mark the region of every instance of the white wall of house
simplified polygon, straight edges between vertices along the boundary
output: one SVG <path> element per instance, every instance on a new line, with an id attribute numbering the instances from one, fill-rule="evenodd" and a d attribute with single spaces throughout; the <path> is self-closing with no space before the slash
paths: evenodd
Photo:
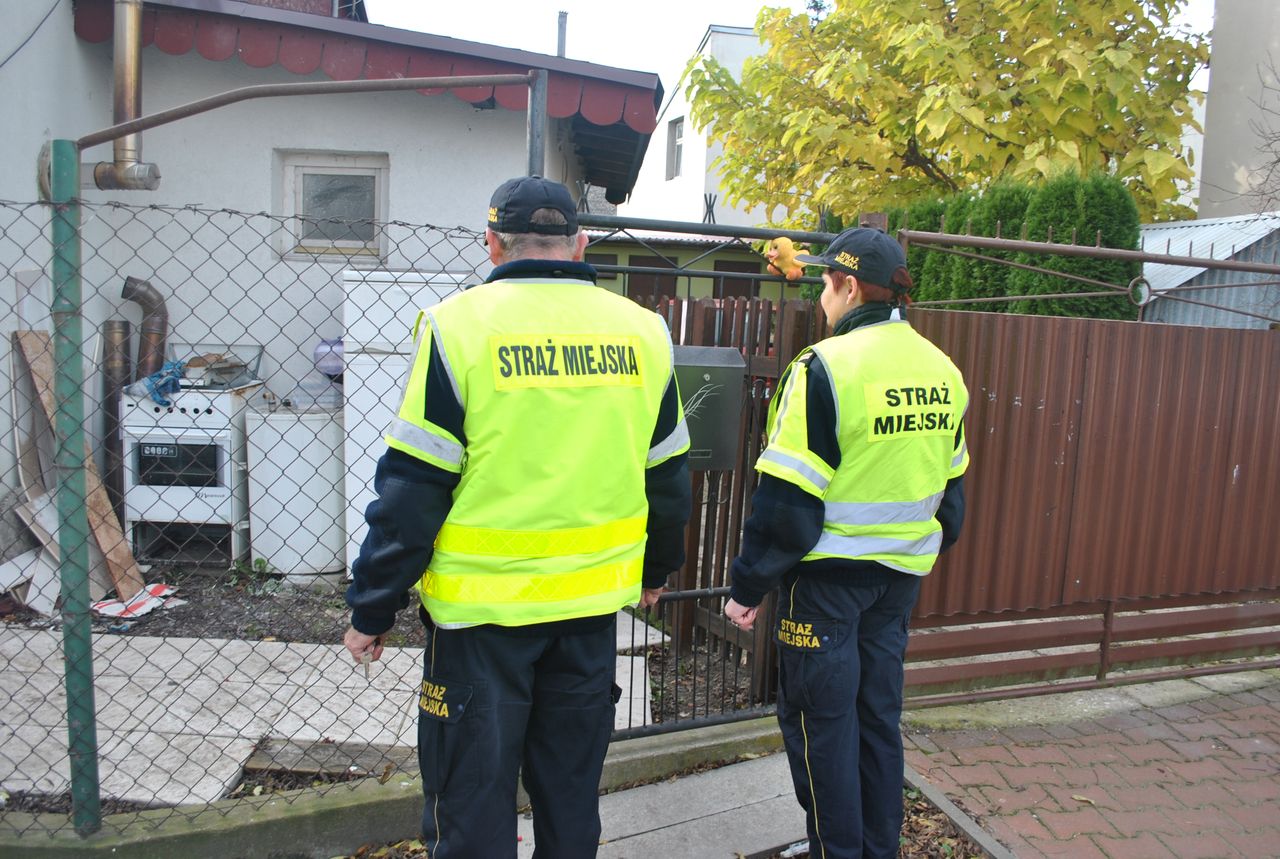
<path id="1" fill-rule="evenodd" d="M 729 205 L 720 187 L 720 174 L 713 162 L 722 152 L 721 144 L 709 142 L 706 132 L 693 127 L 681 68 L 664 71 L 664 80 L 677 80 L 669 93 L 634 190 L 629 200 L 618 208 L 618 216 L 693 222 L 704 222 L 706 193 L 715 195 L 714 215 L 716 224 L 759 227 L 767 222 L 768 214 L 764 207 L 743 208 Z M 712 57 L 739 77 L 745 60 L 762 52 L 763 48 L 752 28 L 711 25 L 696 53 Z M 668 179 L 672 123 L 683 119 L 683 133 L 680 175 Z"/>
<path id="2" fill-rule="evenodd" d="M 0 138 L 0 151 L 5 159 L 6 169 L 0 171 L 0 200 L 33 201 L 37 197 L 36 160 L 43 143 L 55 136 L 73 137 L 99 128 L 103 116 L 109 121 L 111 113 L 112 82 L 110 76 L 103 77 L 95 61 L 83 51 L 73 32 L 71 0 L 61 0 L 43 24 L 39 24 L 51 7 L 46 3 L 6 3 L 4 32 L 0 37 L 0 59 L 18 50 L 0 70 L 0 116 L 5 116 L 5 129 Z M 105 105 L 105 114 L 96 115 L 92 106 L 99 103 Z M 19 50 L 19 43 L 34 31 L 34 36 Z"/>
<path id="3" fill-rule="evenodd" d="M 311 369 L 314 343 L 342 335 L 341 258 L 294 255 L 280 238 L 289 201 L 284 190 L 284 152 L 354 153 L 386 164 L 384 217 L 409 224 L 482 230 L 490 193 L 503 180 L 526 172 L 526 115 L 504 109 L 478 110 L 449 94 L 429 96 L 409 92 L 262 99 L 239 103 L 142 133 L 143 160 L 158 164 L 162 179 L 154 192 L 85 190 L 83 277 L 87 428 L 95 439 L 100 431 L 96 336 L 103 320 L 123 317 L 138 331 L 142 309 L 119 298 L 125 275 L 148 279 L 167 299 L 171 340 L 186 342 L 258 343 L 265 347 L 261 371 L 270 389 L 283 396 Z M 42 144 L 53 138 L 74 138 L 112 124 L 111 45 L 86 43 L 74 37 L 71 0 L 62 0 L 29 43 L 0 70 L 0 115 L 12 118 L 0 140 L 0 156 L 12 169 L 0 171 L 0 200 L 29 204 L 37 201 L 36 160 Z M 252 70 L 237 59 L 213 63 L 193 52 L 175 57 L 148 46 L 142 56 L 144 114 L 254 84 L 325 80 L 324 75 L 296 76 L 279 67 Z M 0 307 L 6 322 L 0 353 L 0 382 L 11 388 L 8 332 L 17 327 L 15 271 L 48 268 L 47 209 L 0 208 L 6 220 L 0 242 Z M 487 268 L 485 248 L 462 237 L 433 247 L 441 234 L 400 227 L 391 229 L 386 255 L 363 261 L 371 268 L 468 271 Z M 580 176 L 565 121 L 551 121 L 548 128 L 547 174 L 574 187 Z M 11 4 L 0 58 L 32 31 L 49 7 L 43 3 Z M 13 488 L 12 409 L 0 408 L 0 490 Z M 112 200 L 129 206 L 196 207 L 248 215 L 97 206 Z M 85 151 L 83 163 L 111 160 L 110 143 Z"/>
<path id="4" fill-rule="evenodd" d="M 1270 211 L 1280 206 L 1280 181 L 1270 188 L 1262 187 L 1266 162 L 1275 160 L 1277 153 L 1261 151 L 1260 125 L 1280 135 L 1280 26 L 1280 4 L 1263 0 L 1216 0 L 1212 40 L 1211 73 L 1204 122 L 1203 156 L 1201 161 L 1198 218 L 1213 218 Z"/>

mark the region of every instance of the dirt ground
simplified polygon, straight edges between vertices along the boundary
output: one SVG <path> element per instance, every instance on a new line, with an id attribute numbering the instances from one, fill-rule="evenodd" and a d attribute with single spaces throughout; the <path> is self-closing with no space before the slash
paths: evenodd
<path id="1" fill-rule="evenodd" d="M 171 599 L 182 604 L 163 607 L 130 621 L 94 616 L 94 631 L 130 635 L 262 640 L 331 644 L 340 643 L 350 615 L 343 599 L 344 584 L 306 589 L 289 586 L 280 578 L 242 567 L 230 569 L 165 567 L 153 566 L 145 576 L 148 583 L 161 582 L 177 588 Z M 423 631 L 414 609 L 408 608 L 401 613 L 387 643 L 393 646 L 420 646 L 424 643 Z"/>

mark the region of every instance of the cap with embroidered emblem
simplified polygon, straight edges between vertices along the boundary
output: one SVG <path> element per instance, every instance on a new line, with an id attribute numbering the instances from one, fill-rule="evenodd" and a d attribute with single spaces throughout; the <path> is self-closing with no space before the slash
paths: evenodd
<path id="1" fill-rule="evenodd" d="M 488 209 L 487 226 L 496 232 L 510 234 L 534 233 L 546 235 L 575 236 L 579 230 L 576 206 L 568 190 L 563 184 L 535 176 L 526 176 L 507 180 L 494 192 Z M 532 222 L 533 213 L 540 209 L 551 209 L 560 212 L 566 220 L 566 224 L 545 224 Z"/>
<path id="2" fill-rule="evenodd" d="M 906 266 L 906 257 L 900 245 L 882 230 L 864 227 L 857 227 L 846 230 L 835 237 L 822 255 L 797 254 L 796 259 L 802 263 L 833 268 L 855 276 L 860 280 L 897 290 L 893 282 L 893 274 L 898 268 Z"/>

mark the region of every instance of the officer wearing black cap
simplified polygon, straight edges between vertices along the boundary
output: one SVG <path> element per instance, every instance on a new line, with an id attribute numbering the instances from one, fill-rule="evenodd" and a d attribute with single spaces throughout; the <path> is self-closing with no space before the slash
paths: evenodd
<path id="1" fill-rule="evenodd" d="M 354 660 L 377 659 L 406 592 L 414 588 L 427 631 L 417 733 L 424 791 L 423 838 L 432 859 L 517 856 L 516 792 L 518 772 L 533 805 L 534 857 L 595 857 L 600 835 L 597 792 L 617 699 L 615 615 L 625 604 L 654 605 L 669 574 L 683 563 L 683 531 L 689 515 L 688 434 L 674 377 L 670 333 L 660 316 L 595 285 L 595 270 L 582 261 L 586 242 L 567 188 L 539 176 L 506 181 L 491 197 L 485 236 L 494 269 L 485 282 L 420 313 L 415 329 L 416 354 L 375 480 L 378 497 L 365 512 L 369 526 L 347 595 L 352 625 L 344 641 Z"/>
<path id="2" fill-rule="evenodd" d="M 801 262 L 825 267 L 820 305 L 835 334 L 804 351 L 788 368 L 770 405 L 767 445 L 755 465 L 760 477 L 739 555 L 733 562 L 731 595 L 724 612 L 739 627 L 751 629 L 764 596 L 781 584 L 774 634 L 780 656 L 780 688 L 777 710 L 797 797 L 806 812 L 811 857 L 897 857 L 903 814 L 903 750 L 899 726 L 908 622 L 923 578 L 960 533 L 964 507 L 962 478 L 969 461 L 962 424 L 969 396 L 960 373 L 948 357 L 906 324 L 905 312 L 912 283 L 901 247 L 882 231 L 857 227 L 839 234 L 821 256 L 798 255 Z"/>

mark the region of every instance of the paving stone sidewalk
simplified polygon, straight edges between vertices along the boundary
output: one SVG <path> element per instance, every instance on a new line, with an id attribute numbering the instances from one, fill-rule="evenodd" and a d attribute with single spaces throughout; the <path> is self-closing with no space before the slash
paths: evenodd
<path id="1" fill-rule="evenodd" d="M 907 763 L 1018 856 L 1123 859 L 1230 857 L 1265 859 L 1280 856 L 1280 671 L 1269 670 L 1122 687 L 1104 692 L 1080 693 L 906 713 Z"/>

